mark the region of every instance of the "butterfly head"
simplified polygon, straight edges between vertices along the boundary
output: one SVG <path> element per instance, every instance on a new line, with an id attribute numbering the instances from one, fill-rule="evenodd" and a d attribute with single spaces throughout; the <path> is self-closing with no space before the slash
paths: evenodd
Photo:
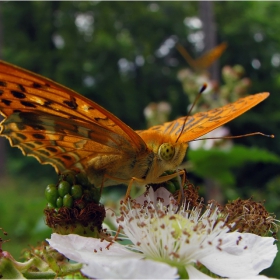
<path id="1" fill-rule="evenodd" d="M 187 143 L 178 143 L 174 144 L 170 143 L 164 143 L 160 145 L 157 153 L 160 160 L 169 168 L 177 168 L 179 164 L 183 161 L 188 145 Z"/>
<path id="2" fill-rule="evenodd" d="M 162 144 L 161 144 L 158 151 L 158 155 L 161 160 L 168 161 L 172 160 L 175 154 L 175 148 L 172 144 L 168 143 L 164 143 Z"/>

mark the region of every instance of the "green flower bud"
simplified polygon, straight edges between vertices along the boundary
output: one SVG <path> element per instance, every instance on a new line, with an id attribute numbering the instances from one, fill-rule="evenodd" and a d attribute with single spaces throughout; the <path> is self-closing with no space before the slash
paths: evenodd
<path id="1" fill-rule="evenodd" d="M 63 198 L 63 206 L 70 208 L 73 206 L 73 198 L 70 194 L 66 194 Z"/>
<path id="2" fill-rule="evenodd" d="M 63 181 L 59 183 L 58 188 L 58 192 L 61 197 L 64 197 L 65 195 L 70 193 L 70 185 L 67 181 Z"/>
<path id="3" fill-rule="evenodd" d="M 58 197 L 59 196 L 58 191 L 55 184 L 50 184 L 46 187 L 45 192 L 45 196 L 48 202 L 54 205 L 56 204 L 56 201 Z"/>
<path id="4" fill-rule="evenodd" d="M 81 185 L 73 185 L 71 188 L 71 195 L 72 195 L 74 199 L 78 199 L 82 197 L 83 193 L 83 190 Z"/>
<path id="5" fill-rule="evenodd" d="M 61 208 L 63 205 L 63 201 L 62 197 L 58 197 L 56 201 L 56 206 L 57 208 Z"/>

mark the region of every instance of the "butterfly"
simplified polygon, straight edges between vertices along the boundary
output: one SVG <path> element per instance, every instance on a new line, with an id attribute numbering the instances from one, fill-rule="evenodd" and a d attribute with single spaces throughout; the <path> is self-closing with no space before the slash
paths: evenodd
<path id="1" fill-rule="evenodd" d="M 0 60 L 0 110 L 5 119 L 1 123 L 0 135 L 8 138 L 11 145 L 20 148 L 24 155 L 33 156 L 42 164 L 51 164 L 58 173 L 71 169 L 84 171 L 95 186 L 107 186 L 123 183 L 131 187 L 132 182 L 141 185 L 164 182 L 177 176 L 177 171 L 173 174 L 161 176 L 166 170 L 176 170 L 183 160 L 188 146 L 188 142 L 198 138 L 235 118 L 259 103 L 269 96 L 267 92 L 256 94 L 242 98 L 231 104 L 206 112 L 198 113 L 192 116 L 178 118 L 176 120 L 152 127 L 146 130 L 135 131 L 114 115 L 96 103 L 70 89 L 51 80 Z"/>
<path id="2" fill-rule="evenodd" d="M 223 42 L 214 48 L 210 50 L 197 59 L 193 59 L 186 49 L 180 44 L 177 44 L 176 47 L 177 49 L 187 62 L 192 69 L 198 71 L 204 70 L 208 68 L 220 57 L 227 47 L 227 43 Z"/>

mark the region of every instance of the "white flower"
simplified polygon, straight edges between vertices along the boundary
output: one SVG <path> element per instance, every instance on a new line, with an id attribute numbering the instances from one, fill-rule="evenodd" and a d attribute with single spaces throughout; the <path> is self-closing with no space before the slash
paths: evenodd
<path id="1" fill-rule="evenodd" d="M 54 233 L 48 241 L 51 246 L 63 254 L 68 258 L 77 262 L 83 263 L 84 265 L 81 271 L 89 277 L 92 277 L 100 279 L 112 278 L 129 279 L 150 279 L 154 278 L 171 279 L 177 278 L 177 270 L 164 263 L 159 262 L 155 262 L 151 260 L 144 260 L 142 254 L 136 253 L 129 250 L 124 246 L 117 243 L 110 244 L 110 242 L 103 240 L 71 234 L 67 235 L 61 235 Z"/>
<path id="2" fill-rule="evenodd" d="M 84 264 L 82 272 L 90 277 L 101 278 L 165 278 L 172 279 L 177 278 L 177 272 L 182 278 L 199 279 L 211 278 L 199 270 L 203 265 L 211 272 L 223 277 L 236 278 L 258 278 L 261 271 L 271 265 L 277 252 L 276 245 L 272 244 L 276 241 L 270 237 L 262 237 L 248 233 L 228 232 L 229 229 L 219 217 L 220 213 L 218 209 L 209 207 L 202 215 L 199 208 L 185 211 L 181 207 L 178 212 L 173 198 L 169 198 L 169 193 L 162 189 L 155 193 L 150 188 L 149 195 L 145 199 L 144 205 L 139 203 L 144 201 L 143 197 L 137 201 L 129 202 L 122 210 L 122 214 L 118 221 L 124 233 L 133 245 L 122 245 L 114 243 L 106 249 L 110 242 L 75 235 L 61 236 L 54 233 L 49 241 L 50 245 L 70 259 Z M 157 196 L 160 191 L 162 200 L 158 201 Z"/>

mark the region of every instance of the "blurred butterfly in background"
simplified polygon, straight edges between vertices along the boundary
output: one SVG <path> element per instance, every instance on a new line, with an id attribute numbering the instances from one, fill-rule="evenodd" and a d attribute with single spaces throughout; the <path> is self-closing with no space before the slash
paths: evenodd
<path id="1" fill-rule="evenodd" d="M 178 43 L 176 46 L 177 49 L 193 70 L 198 71 L 206 70 L 208 68 L 221 56 L 227 47 L 227 43 L 223 42 L 214 48 L 205 53 L 197 59 L 193 59 L 186 49 L 180 44 Z"/>
<path id="2" fill-rule="evenodd" d="M 185 157 L 189 142 L 211 131 L 235 118 L 259 103 L 270 95 L 265 92 L 245 97 L 223 107 L 186 117 L 181 117 L 176 120 L 152 127 L 146 130 L 136 131 L 129 127 L 114 115 L 96 103 L 77 93 L 72 90 L 46 78 L 0 60 L 0 110 L 5 119 L 1 123 L 0 135 L 8 138 L 11 145 L 20 148 L 24 155 L 34 156 L 41 164 L 51 164 L 57 172 L 61 172 L 72 169 L 85 172 L 95 186 L 107 186 L 122 183 L 131 186 L 133 182 L 140 185 L 164 182 L 177 176 L 177 172 L 171 175 L 161 176 L 166 170 L 176 170 Z"/>

